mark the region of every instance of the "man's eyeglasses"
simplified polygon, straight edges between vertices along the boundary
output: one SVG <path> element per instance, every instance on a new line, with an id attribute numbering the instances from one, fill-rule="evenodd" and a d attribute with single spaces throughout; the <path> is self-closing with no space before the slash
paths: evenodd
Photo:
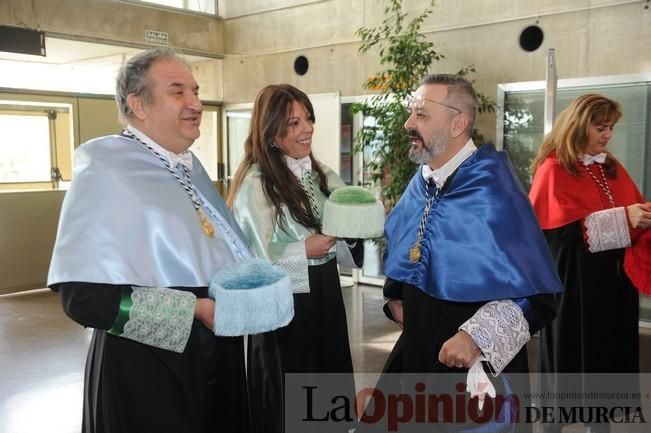
<path id="1" fill-rule="evenodd" d="M 461 115 L 462 111 L 455 107 L 431 99 L 425 98 L 419 95 L 417 96 L 412 96 L 408 101 L 408 105 L 407 105 L 410 110 L 415 108 L 418 109 L 422 109 L 426 101 L 434 103 L 442 106 L 452 110 Z"/>

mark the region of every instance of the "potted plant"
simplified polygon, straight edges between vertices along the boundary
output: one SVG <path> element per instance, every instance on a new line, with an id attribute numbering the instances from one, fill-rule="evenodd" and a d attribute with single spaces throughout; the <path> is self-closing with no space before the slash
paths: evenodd
<path id="1" fill-rule="evenodd" d="M 352 104 L 352 113 L 361 113 L 366 117 L 374 119 L 373 124 L 365 124 L 355 136 L 355 152 L 365 152 L 365 169 L 369 171 L 373 181 L 380 182 L 383 200 L 388 210 L 395 205 L 417 168 L 407 157 L 410 144 L 404 124 L 409 115 L 405 103 L 418 84 L 432 69 L 433 64 L 444 57 L 425 36 L 420 30 L 424 21 L 432 12 L 434 1 L 419 15 L 408 21 L 408 13 L 402 11 L 402 0 L 390 0 L 385 9 L 385 18 L 380 26 L 372 28 L 361 27 L 356 33 L 363 40 L 359 49 L 360 53 L 367 53 L 373 49 L 379 50 L 380 63 L 383 68 L 363 84 L 364 89 L 378 92 L 363 103 Z M 478 94 L 480 102 L 479 112 L 493 112 L 495 105 L 491 100 L 482 94 Z M 467 66 L 456 73 L 465 76 L 476 71 L 473 66 Z M 476 143 L 480 146 L 483 142 L 483 137 L 475 130 Z"/>

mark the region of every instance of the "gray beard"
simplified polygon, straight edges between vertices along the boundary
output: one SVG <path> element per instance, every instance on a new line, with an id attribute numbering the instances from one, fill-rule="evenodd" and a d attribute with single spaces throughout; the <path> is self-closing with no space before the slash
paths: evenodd
<path id="1" fill-rule="evenodd" d="M 448 130 L 446 129 L 441 131 L 433 137 L 429 143 L 424 142 L 419 151 L 412 146 L 409 151 L 409 157 L 411 161 L 417 164 L 424 164 L 430 162 L 435 157 L 442 153 L 446 149 L 449 142 L 449 137 Z"/>

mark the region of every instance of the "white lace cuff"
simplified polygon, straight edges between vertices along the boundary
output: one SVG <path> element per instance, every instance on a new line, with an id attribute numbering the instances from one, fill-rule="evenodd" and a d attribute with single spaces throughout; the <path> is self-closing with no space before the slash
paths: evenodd
<path id="1" fill-rule="evenodd" d="M 359 269 L 353 258 L 350 248 L 345 240 L 337 240 L 336 245 L 336 253 L 337 263 L 341 266 L 350 268 Z"/>
<path id="2" fill-rule="evenodd" d="M 133 287 L 131 298 L 132 304 L 128 313 L 129 317 L 124 326 L 121 336 L 144 344 L 179 353 L 183 352 L 189 338 L 194 318 L 196 299 L 194 293 L 164 288 L 148 287 Z"/>
<path id="3" fill-rule="evenodd" d="M 592 253 L 609 250 L 629 247 L 631 243 L 626 207 L 618 207 L 592 213 L 585 218 L 585 225 L 587 237 L 588 249 Z"/>
<path id="4" fill-rule="evenodd" d="M 496 377 L 510 362 L 530 339 L 529 326 L 522 311 L 517 304 L 509 300 L 491 301 L 484 305 L 467 321 L 459 329 L 468 333 L 479 347 L 492 368 Z"/>
<path id="5" fill-rule="evenodd" d="M 292 284 L 293 293 L 310 293 L 308 271 L 308 263 L 305 246 L 305 240 L 290 243 L 281 257 L 277 260 L 275 264 L 280 266 L 287 272 L 290 277 Z"/>

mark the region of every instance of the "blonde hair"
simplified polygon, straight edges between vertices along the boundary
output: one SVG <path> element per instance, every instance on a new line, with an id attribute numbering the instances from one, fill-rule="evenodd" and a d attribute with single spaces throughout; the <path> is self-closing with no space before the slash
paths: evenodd
<path id="1" fill-rule="evenodd" d="M 588 143 L 588 135 L 591 124 L 600 124 L 608 122 L 616 123 L 622 115 L 622 109 L 619 103 L 598 94 L 587 94 L 578 97 L 566 108 L 558 116 L 550 133 L 546 135 L 531 166 L 533 174 L 548 155 L 555 151 L 559 163 L 568 171 L 575 175 L 579 174 L 575 163 L 579 156 L 583 154 Z M 607 173 L 611 176 L 615 176 L 616 172 L 615 158 L 608 152 L 605 165 Z"/>

